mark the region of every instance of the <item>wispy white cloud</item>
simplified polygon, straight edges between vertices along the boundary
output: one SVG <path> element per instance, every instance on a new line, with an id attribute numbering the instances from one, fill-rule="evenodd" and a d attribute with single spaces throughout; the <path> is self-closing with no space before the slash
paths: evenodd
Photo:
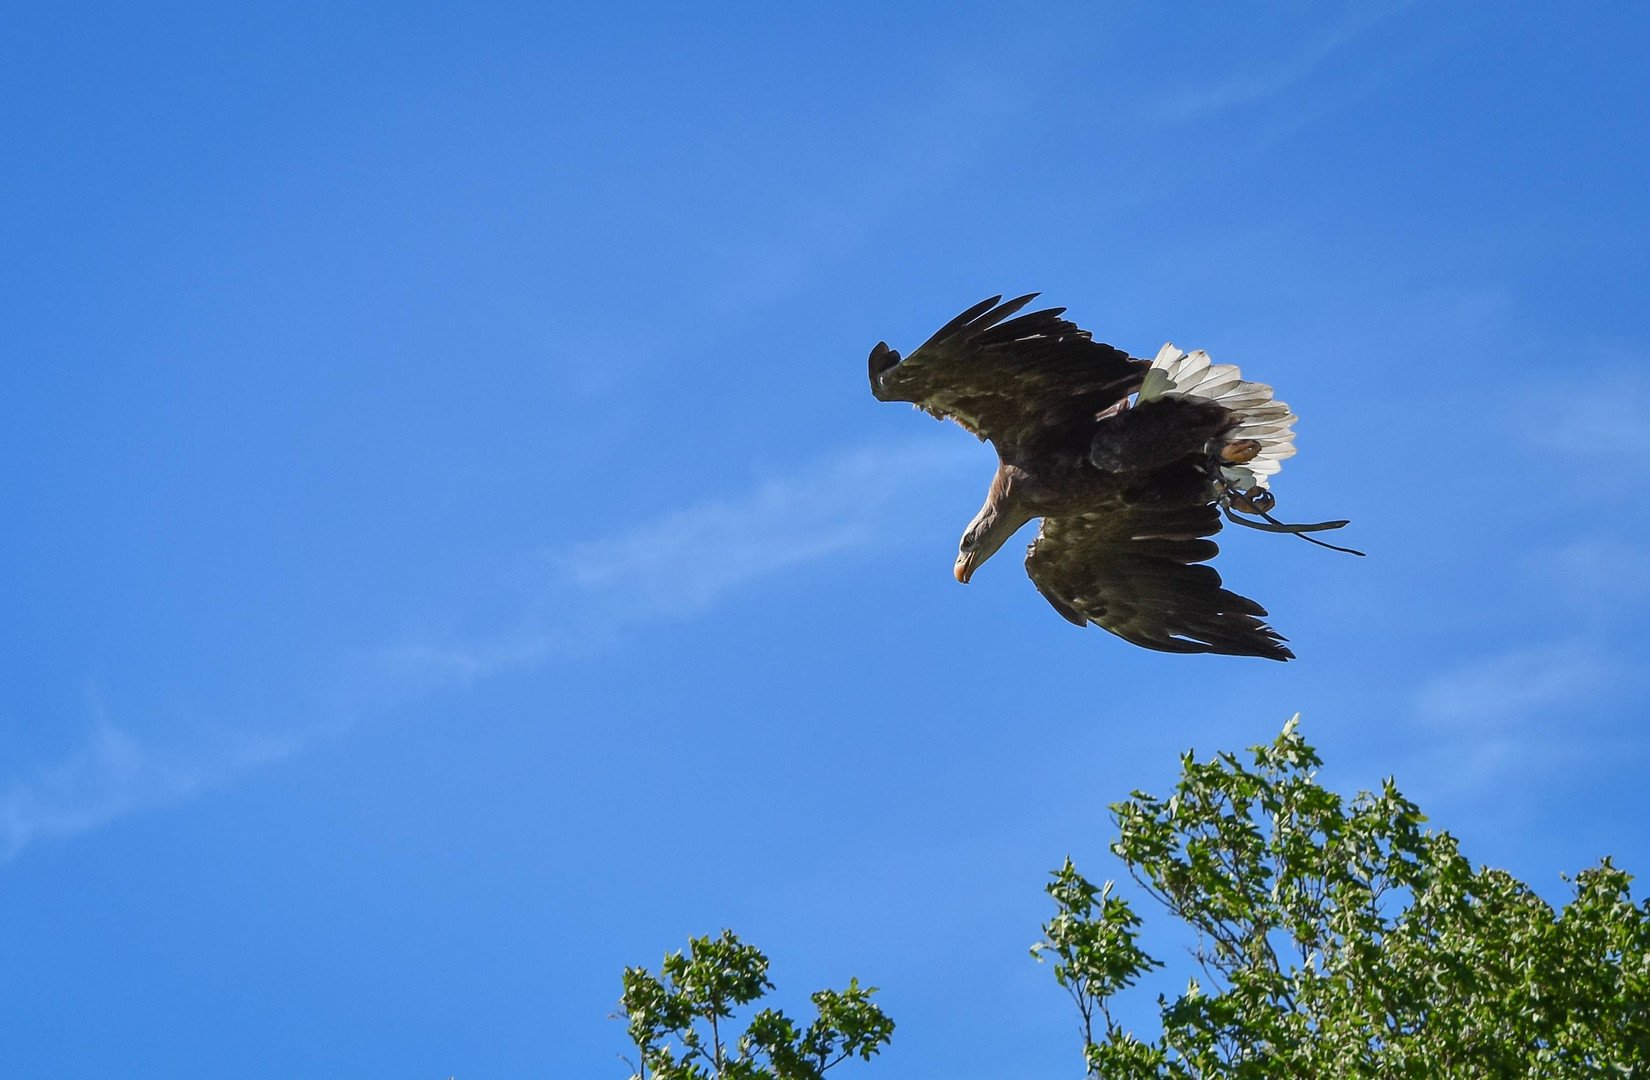
<path id="1" fill-rule="evenodd" d="M 706 499 L 614 535 L 546 553 L 539 561 L 550 615 L 522 614 L 516 626 L 440 643 L 418 642 L 373 651 L 332 704 L 341 715 L 385 714 L 438 690 L 544 664 L 609 641 L 627 625 L 700 614 L 733 590 L 852 549 L 895 542 L 907 519 L 903 499 L 971 462 L 961 443 L 946 440 L 943 444 L 859 449 L 763 480 L 748 491 Z M 348 722 L 277 736 L 216 731 L 166 743 L 141 739 L 117 727 L 94 705 L 95 727 L 87 742 L 67 758 L 0 785 L 0 860 L 9 859 L 32 843 L 86 832 L 132 813 L 184 800 L 255 769 L 289 758 Z"/>
<path id="2" fill-rule="evenodd" d="M 1422 686 L 1417 699 L 1421 718 L 1435 725 L 1460 730 L 1479 730 L 1523 721 L 1541 709 L 1584 696 L 1611 674 L 1607 659 L 1581 642 L 1570 643 L 1519 649 L 1460 665 L 1432 679 Z"/>
<path id="3" fill-rule="evenodd" d="M 1641 542 L 1631 542 L 1609 536 L 1594 536 L 1573 541 L 1557 548 L 1536 552 L 1527 558 L 1525 570 L 1528 577 L 1551 595 L 1557 605 L 1587 610 L 1598 615 L 1621 616 L 1641 614 L 1643 601 L 1650 593 L 1650 549 Z"/>
<path id="4" fill-rule="evenodd" d="M 1523 647 L 1454 666 L 1424 683 L 1415 696 L 1416 716 L 1429 733 L 1426 742 L 1450 774 L 1451 786 L 1468 789 L 1537 760 L 1548 767 L 1590 749 L 1583 719 L 1598 700 L 1620 682 L 1621 660 L 1607 648 L 1583 639 L 1531 647 Z"/>
<path id="5" fill-rule="evenodd" d="M 86 742 L 68 758 L 17 779 L 0 790 L 0 859 L 9 859 L 33 842 L 79 834 L 141 809 L 173 803 L 229 781 L 250 769 L 280 761 L 300 749 L 298 740 L 265 735 L 217 733 L 184 746 L 159 747 L 144 742 L 101 719 Z"/>
<path id="6" fill-rule="evenodd" d="M 400 645 L 380 652 L 378 671 L 395 686 L 421 688 L 427 684 L 466 683 L 504 671 L 531 667 L 606 643 L 627 626 L 702 613 L 734 590 L 853 549 L 898 542 L 909 519 L 909 500 L 940 477 L 978 463 L 966 453 L 966 444 L 948 440 L 943 443 L 857 449 L 762 479 L 745 492 L 708 498 L 611 536 L 543 553 L 535 614 L 524 614 L 517 625 L 490 636 Z"/>
<path id="7" fill-rule="evenodd" d="M 566 581 L 603 611 L 626 618 L 674 616 L 702 610 L 733 587 L 888 536 L 899 530 L 889 508 L 894 496 L 965 460 L 955 453 L 910 446 L 896 452 L 861 450 L 811 467 L 795 475 L 769 479 L 737 497 L 711 500 L 670 514 L 621 536 L 583 544 L 553 557 Z"/>
<path id="8" fill-rule="evenodd" d="M 1352 9 L 1342 21 L 1307 40 L 1293 55 L 1226 79 L 1201 85 L 1188 81 L 1188 72 L 1180 66 L 1167 73 L 1178 88 L 1148 104 L 1143 111 L 1147 121 L 1170 124 L 1207 118 L 1231 109 L 1282 94 L 1324 66 L 1335 54 L 1375 26 L 1410 6 L 1411 0 L 1403 2 Z"/>
<path id="9" fill-rule="evenodd" d="M 1600 458 L 1639 455 L 1644 443 L 1646 410 L 1650 408 L 1650 385 L 1638 373 L 1598 371 L 1585 385 L 1570 388 L 1562 401 L 1544 403 L 1545 422 L 1528 428 L 1530 437 L 1539 441 L 1543 448 L 1581 457 Z"/>

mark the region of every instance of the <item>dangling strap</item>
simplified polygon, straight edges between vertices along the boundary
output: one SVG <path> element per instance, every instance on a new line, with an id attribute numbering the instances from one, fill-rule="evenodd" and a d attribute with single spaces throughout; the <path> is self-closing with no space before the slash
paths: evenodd
<path id="1" fill-rule="evenodd" d="M 1349 524 L 1348 520 L 1331 521 L 1309 524 L 1289 524 L 1281 522 L 1266 512 L 1256 512 L 1270 524 L 1259 523 L 1237 516 L 1224 501 L 1220 504 L 1226 518 L 1236 524 L 1262 531 L 1293 534 L 1306 541 L 1332 550 L 1363 557 L 1367 554 L 1350 548 L 1336 546 L 1311 537 L 1307 533 L 1332 530 L 1342 528 Z"/>

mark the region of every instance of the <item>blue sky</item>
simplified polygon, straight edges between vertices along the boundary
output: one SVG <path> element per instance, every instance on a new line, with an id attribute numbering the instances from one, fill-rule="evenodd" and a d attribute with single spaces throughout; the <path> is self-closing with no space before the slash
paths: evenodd
<path id="1" fill-rule="evenodd" d="M 1650 873 L 1644 810 L 1650 574 L 1636 474 L 1650 401 L 1647 16 L 1641 5 L 1278 5 L 868 6 L 777 15 L 765 4 L 688 15 L 650 6 L 10 5 L 0 17 L 0 657 L 0 1060 L 19 1077 L 622 1077 L 618 972 L 728 925 L 772 955 L 781 1006 L 854 974 L 878 986 L 900 1029 L 870 1076 L 1078 1075 L 1070 1005 L 1025 952 L 1046 913 L 1042 880 L 1068 852 L 1096 879 L 1115 875 L 1106 803 L 1172 783 L 1177 756 L 1265 741 L 1296 711 L 1345 792 L 1390 775 L 1475 857 L 1563 897 L 1561 875 L 1606 855 Z M 963 589 L 950 576 L 956 540 L 983 498 L 992 456 L 960 430 L 869 398 L 863 358 L 879 338 L 905 350 L 980 297 L 1039 289 L 1102 339 L 1143 355 L 1170 339 L 1272 384 L 1303 418 L 1277 493 L 1288 518 L 1350 517 L 1362 561 L 1261 534 L 1226 535 L 1219 567 L 1295 644 L 1295 664 L 1151 654 L 1063 622 L 1005 553 Z"/>

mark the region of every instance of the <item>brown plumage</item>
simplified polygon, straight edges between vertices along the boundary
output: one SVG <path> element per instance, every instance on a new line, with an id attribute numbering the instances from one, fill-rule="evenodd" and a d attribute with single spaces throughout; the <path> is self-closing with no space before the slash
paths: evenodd
<path id="1" fill-rule="evenodd" d="M 1272 401 L 1270 388 L 1239 381 L 1235 368 L 1211 367 L 1202 353 L 1189 357 L 1167 346 L 1154 363 L 1093 340 L 1054 308 L 1013 317 L 1036 293 L 1003 303 L 996 296 L 961 313 L 906 359 L 880 342 L 869 356 L 871 391 L 879 399 L 911 402 L 937 417 L 954 420 L 996 449 L 1000 460 L 984 506 L 964 534 L 954 572 L 962 583 L 1030 519 L 1044 519 L 1024 564 L 1035 586 L 1060 614 L 1080 627 L 1091 622 L 1139 646 L 1169 652 L 1209 652 L 1287 660 L 1293 657 L 1259 605 L 1222 587 L 1220 575 L 1206 564 L 1219 550 L 1209 537 L 1221 530 L 1220 501 L 1246 489 L 1259 500 L 1278 459 L 1293 452 L 1287 407 Z"/>

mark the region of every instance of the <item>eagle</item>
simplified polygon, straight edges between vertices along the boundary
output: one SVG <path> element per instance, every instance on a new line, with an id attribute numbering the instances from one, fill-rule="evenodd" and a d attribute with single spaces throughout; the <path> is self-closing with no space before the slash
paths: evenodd
<path id="1" fill-rule="evenodd" d="M 1260 605 L 1223 587 L 1221 576 L 1207 564 L 1220 550 L 1210 538 L 1222 528 L 1222 517 L 1259 528 L 1300 534 L 1345 526 L 1345 521 L 1289 526 L 1271 517 L 1270 479 L 1295 451 L 1292 426 L 1297 418 L 1264 384 L 1243 380 L 1236 366 L 1213 364 L 1203 351 L 1186 353 L 1167 343 L 1149 362 L 1097 341 L 1053 308 L 1017 315 L 1038 293 L 1003 302 L 998 295 L 966 309 L 906 358 L 880 341 L 868 357 L 872 394 L 879 400 L 908 402 L 941 419 L 951 419 L 994 447 L 1000 459 L 983 507 L 963 532 L 953 574 L 963 584 L 1025 524 L 1043 519 L 1024 563 L 1033 584 L 1059 614 L 1080 627 L 1092 623 L 1136 645 L 1164 652 L 1239 655 L 1286 661 L 1294 657 Z"/>

